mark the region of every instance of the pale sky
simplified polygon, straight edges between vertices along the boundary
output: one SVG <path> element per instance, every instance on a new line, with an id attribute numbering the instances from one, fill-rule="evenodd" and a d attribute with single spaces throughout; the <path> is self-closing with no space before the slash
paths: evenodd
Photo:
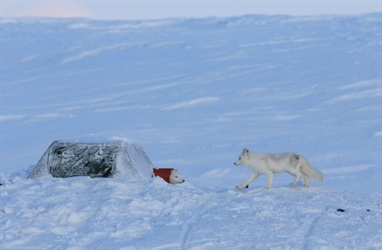
<path id="1" fill-rule="evenodd" d="M 124 20 L 133 20 L 196 17 L 194 18 L 207 17 L 219 17 L 238 16 L 248 14 L 258 14 L 273 15 L 277 14 L 294 15 L 330 15 L 334 14 L 338 15 L 359 14 L 374 12 L 382 12 L 382 0 L 274 0 L 232 0 L 228 1 L 220 0 L 166 0 L 168 1 L 160 0 L 92 0 L 1 0 L 0 5 L 1 9 L 0 14 L 1 17 L 25 17 L 29 16 L 60 17 L 80 17 L 105 20 L 111 20 L 115 19 Z"/>

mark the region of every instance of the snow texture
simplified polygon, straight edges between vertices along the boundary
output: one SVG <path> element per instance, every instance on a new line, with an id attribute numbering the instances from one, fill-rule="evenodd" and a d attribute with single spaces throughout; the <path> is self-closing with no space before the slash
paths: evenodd
<path id="1" fill-rule="evenodd" d="M 382 249 L 382 183 L 382 153 L 381 12 L 356 16 L 325 16 L 303 17 L 277 16 L 246 16 L 227 18 L 179 19 L 140 21 L 103 21 L 80 19 L 1 19 L 1 90 L 0 193 L 0 249 L 278 249 Z M 85 143 L 121 140 L 129 142 L 130 138 L 142 145 L 156 168 L 176 168 L 187 181 L 180 185 L 170 185 L 160 178 L 130 179 L 121 174 L 111 178 L 94 178 L 84 177 L 27 179 L 28 175 L 52 142 L 56 140 Z M 232 165 L 244 147 L 255 152 L 283 153 L 294 152 L 303 156 L 325 176 L 323 183 L 311 181 L 311 188 L 303 188 L 301 181 L 295 188 L 290 185 L 294 178 L 287 174 L 275 175 L 272 189 L 266 191 L 266 178 L 260 177 L 247 188 L 239 191 L 233 188 L 248 178 L 251 173 L 245 168 Z"/>
<path id="2" fill-rule="evenodd" d="M 20 173 L 9 177 L 2 187 L 2 227 L 0 239 L 3 249 L 23 249 L 29 247 L 37 249 L 334 249 L 380 249 L 382 245 L 381 239 L 382 229 L 381 197 L 375 194 L 362 196 L 344 191 L 315 187 L 308 188 L 283 186 L 267 190 L 263 188 L 250 188 L 243 191 L 238 191 L 231 188 L 200 188 L 191 184 L 172 185 L 157 177 L 152 181 L 127 181 L 123 178 L 99 178 L 79 177 L 62 179 L 52 178 L 38 182 L 29 180 Z"/>

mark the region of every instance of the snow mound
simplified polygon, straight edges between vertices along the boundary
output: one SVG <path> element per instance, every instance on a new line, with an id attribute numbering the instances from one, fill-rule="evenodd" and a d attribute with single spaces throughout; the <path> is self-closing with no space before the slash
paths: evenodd
<path id="1" fill-rule="evenodd" d="M 111 177 L 117 175 L 127 176 L 135 179 L 140 178 L 146 179 L 151 178 L 152 174 L 153 165 L 141 146 L 133 142 L 114 141 L 109 143 L 83 143 L 58 141 L 54 141 L 47 150 L 30 174 L 27 178 L 36 179 L 49 176 L 62 178 L 78 176 L 105 177 Z"/>
<path id="2" fill-rule="evenodd" d="M 2 229 L 0 233 L 1 249 L 23 249 L 32 247 L 36 249 L 381 249 L 381 194 L 367 195 L 360 195 L 349 192 L 319 187 L 304 188 L 300 187 L 279 187 L 268 190 L 264 188 L 252 188 L 240 191 L 220 186 L 203 188 L 188 182 L 182 185 L 169 185 L 160 178 L 153 178 L 149 181 L 132 180 L 127 182 L 124 178 L 54 178 L 38 180 L 28 180 L 19 175 L 11 178 L 4 176 L 4 184 L 1 188 L 2 201 L 0 207 Z"/>

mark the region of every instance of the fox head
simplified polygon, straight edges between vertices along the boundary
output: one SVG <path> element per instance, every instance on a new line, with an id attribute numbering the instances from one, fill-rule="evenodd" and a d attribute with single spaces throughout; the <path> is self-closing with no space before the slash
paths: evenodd
<path id="1" fill-rule="evenodd" d="M 238 166 L 240 165 L 244 165 L 247 159 L 248 161 L 249 157 L 249 150 L 245 148 L 244 148 L 242 153 L 239 156 L 237 161 L 233 163 L 235 164 L 234 165 Z"/>
<path id="2" fill-rule="evenodd" d="M 178 169 L 174 169 L 171 171 L 170 178 L 170 183 L 173 184 L 179 184 L 184 182 L 186 181 L 182 178 L 177 170 Z"/>

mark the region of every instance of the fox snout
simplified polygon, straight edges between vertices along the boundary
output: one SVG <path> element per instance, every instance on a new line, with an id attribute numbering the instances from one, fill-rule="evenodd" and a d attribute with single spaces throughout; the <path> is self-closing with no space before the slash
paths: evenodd
<path id="1" fill-rule="evenodd" d="M 176 180 L 176 183 L 179 184 L 184 183 L 185 182 L 184 178 L 183 180 Z"/>

